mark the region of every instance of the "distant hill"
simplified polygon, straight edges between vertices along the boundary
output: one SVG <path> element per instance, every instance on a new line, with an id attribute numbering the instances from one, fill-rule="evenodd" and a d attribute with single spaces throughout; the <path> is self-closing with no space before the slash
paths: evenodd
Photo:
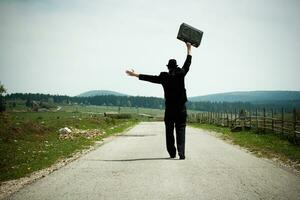
<path id="1" fill-rule="evenodd" d="M 241 91 L 243 92 L 235 92 L 221 93 L 208 95 L 191 97 L 190 96 L 189 101 L 196 102 L 202 101 L 221 102 L 241 102 L 262 103 L 269 102 L 290 101 L 300 101 L 300 91 L 253 91 L 245 92 Z"/>
<path id="2" fill-rule="evenodd" d="M 86 97 L 101 96 L 108 95 L 123 96 L 128 96 L 128 95 L 120 93 L 114 91 L 104 90 L 93 90 L 89 91 L 82 93 L 76 96 L 81 97 Z"/>

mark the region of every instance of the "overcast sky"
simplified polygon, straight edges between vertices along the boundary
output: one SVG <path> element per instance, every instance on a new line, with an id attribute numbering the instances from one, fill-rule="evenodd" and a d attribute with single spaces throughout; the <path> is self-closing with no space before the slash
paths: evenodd
<path id="1" fill-rule="evenodd" d="M 176 58 L 178 63 L 182 65 L 186 56 L 186 48 L 184 43 L 176 39 L 179 27 L 182 22 L 188 23 L 204 32 L 201 45 L 197 48 L 193 48 L 193 57 L 190 71 L 186 77 L 186 87 L 188 96 L 195 96 L 221 92 L 259 90 L 300 90 L 300 0 L 193 0 L 189 1 L 175 0 L 123 0 L 73 1 L 23 0 L 18 1 L 6 0 L 0 0 L 0 81 L 7 88 L 8 93 L 25 92 L 75 95 L 89 90 L 98 89 L 112 90 L 132 95 L 155 96 L 163 97 L 162 86 L 140 81 L 135 78 L 126 76 L 124 71 L 128 68 L 134 68 L 137 72 L 156 75 L 167 70 L 166 65 L 170 58 Z"/>

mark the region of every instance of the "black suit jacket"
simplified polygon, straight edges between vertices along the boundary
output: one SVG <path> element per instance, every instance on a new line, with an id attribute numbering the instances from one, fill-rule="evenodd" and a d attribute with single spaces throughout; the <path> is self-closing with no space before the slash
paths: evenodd
<path id="1" fill-rule="evenodd" d="M 138 75 L 140 80 L 148 81 L 154 83 L 162 84 L 164 90 L 165 102 L 166 107 L 173 108 L 180 108 L 184 105 L 187 100 L 187 98 L 184 80 L 185 76 L 188 72 L 191 64 L 191 60 L 192 56 L 191 55 L 187 55 L 187 57 L 182 68 L 179 68 L 179 67 L 169 70 L 169 72 L 161 72 L 160 75 L 156 76 L 142 74 Z"/>

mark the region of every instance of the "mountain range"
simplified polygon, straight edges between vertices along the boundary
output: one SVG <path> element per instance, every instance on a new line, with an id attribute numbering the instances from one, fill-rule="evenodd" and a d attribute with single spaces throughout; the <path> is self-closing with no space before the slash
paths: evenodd
<path id="1" fill-rule="evenodd" d="M 288 101 L 300 101 L 300 91 L 240 91 L 238 92 L 233 92 L 219 93 L 199 96 L 189 97 L 189 101 L 194 102 L 204 101 L 217 102 L 240 102 L 263 103 L 273 102 Z M 106 95 L 125 96 L 131 96 L 125 94 L 113 91 L 107 90 L 92 90 L 80 94 L 77 96 L 82 97 L 102 96 Z"/>
<path id="2" fill-rule="evenodd" d="M 300 101 L 300 91 L 242 91 L 238 92 L 234 92 L 220 93 L 207 95 L 191 97 L 188 99 L 193 102 L 205 101 L 218 102 L 241 102 L 262 103 L 268 102 L 289 101 Z"/>
<path id="3" fill-rule="evenodd" d="M 113 91 L 107 90 L 89 90 L 91 91 L 84 92 L 76 96 L 81 97 L 86 97 L 101 96 L 109 95 L 122 96 L 128 96 L 128 95 Z"/>

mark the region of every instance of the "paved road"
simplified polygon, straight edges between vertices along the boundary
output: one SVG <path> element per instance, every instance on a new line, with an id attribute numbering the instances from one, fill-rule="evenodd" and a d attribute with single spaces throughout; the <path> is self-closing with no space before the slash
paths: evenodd
<path id="1" fill-rule="evenodd" d="M 276 166 L 270 162 L 260 159 L 237 148 L 200 130 L 191 128 L 187 128 L 186 160 L 168 159 L 168 155 L 165 150 L 164 124 L 160 122 L 149 122 L 140 124 L 124 135 L 117 136 L 97 149 L 44 178 L 26 187 L 14 195 L 12 199 L 28 200 L 43 199 L 60 199 L 64 200 L 71 199 L 131 199 L 223 199 L 300 199 L 300 177 Z"/>

